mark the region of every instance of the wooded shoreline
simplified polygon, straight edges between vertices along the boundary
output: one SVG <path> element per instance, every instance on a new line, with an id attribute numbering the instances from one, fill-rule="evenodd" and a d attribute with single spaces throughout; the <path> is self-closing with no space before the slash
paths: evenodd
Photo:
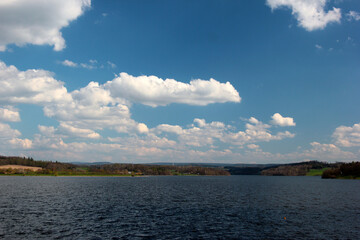
<path id="1" fill-rule="evenodd" d="M 330 163 L 314 161 L 287 164 L 241 165 L 231 164 L 202 165 L 198 163 L 182 165 L 139 164 L 100 163 L 79 164 L 33 160 L 33 158 L 0 156 L 0 175 L 25 176 L 110 176 L 120 176 L 124 177 L 145 176 L 218 176 L 241 175 L 287 176 L 320 176 L 323 178 L 360 179 L 360 162 L 344 163 Z"/>

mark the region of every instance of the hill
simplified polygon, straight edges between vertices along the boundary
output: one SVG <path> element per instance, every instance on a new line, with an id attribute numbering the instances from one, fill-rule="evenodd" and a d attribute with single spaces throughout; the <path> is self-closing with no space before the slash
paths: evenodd
<path id="1" fill-rule="evenodd" d="M 12 157 L 0 156 L 0 166 L 9 165 L 17 166 L 21 165 L 22 166 L 39 167 L 38 171 L 28 171 L 20 170 L 19 167 L 7 168 L 0 169 L 0 174 L 14 174 L 43 175 L 86 176 L 128 176 L 151 175 L 230 175 L 230 173 L 221 167 L 186 166 L 155 165 L 135 164 L 120 164 L 104 163 L 100 162 L 99 164 L 83 164 L 79 165 L 70 163 L 66 163 L 47 161 L 37 161 L 30 158 Z"/>
<path id="2" fill-rule="evenodd" d="M 288 164 L 280 165 L 275 167 L 271 167 L 267 169 L 265 169 L 261 171 L 261 175 L 272 176 L 297 176 L 316 175 L 314 174 L 310 174 L 316 172 L 320 176 L 325 169 L 330 168 L 337 167 L 339 163 L 334 163 L 334 164 L 316 161 L 310 161 L 308 162 L 303 162 Z M 312 170 L 317 170 L 315 171 Z"/>
<path id="3" fill-rule="evenodd" d="M 337 167 L 323 171 L 322 178 L 333 178 L 352 179 L 360 179 L 360 162 L 354 162 L 350 163 L 345 163 L 341 164 Z"/>

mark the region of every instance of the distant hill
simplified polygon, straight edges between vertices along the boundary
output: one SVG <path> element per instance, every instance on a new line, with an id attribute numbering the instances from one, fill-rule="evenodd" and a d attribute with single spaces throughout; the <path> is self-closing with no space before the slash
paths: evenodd
<path id="1" fill-rule="evenodd" d="M 268 168 L 261 171 L 261 175 L 272 176 L 304 176 L 308 174 L 312 169 L 319 169 L 317 170 L 336 167 L 339 164 L 332 164 L 323 162 L 315 161 L 309 161 L 307 162 L 303 162 L 287 164 L 277 166 Z"/>
<path id="2" fill-rule="evenodd" d="M 314 161 L 292 163 L 286 164 L 237 164 L 227 165 L 223 167 L 229 171 L 231 175 L 254 175 L 277 176 L 300 176 L 311 175 L 312 171 L 317 169 L 317 175 L 321 175 L 323 170 L 327 168 L 331 168 L 339 166 L 337 164 L 333 164 L 312 160 Z"/>
<path id="3" fill-rule="evenodd" d="M 114 164 L 110 162 L 70 162 L 70 164 L 79 165 L 85 165 L 89 166 L 94 165 L 99 165 Z"/>
<path id="4" fill-rule="evenodd" d="M 104 162 L 75 164 L 73 163 L 66 163 L 47 161 L 36 161 L 31 158 L 13 157 L 0 156 L 0 165 L 7 166 L 5 165 L 19 166 L 17 165 L 36 167 L 42 168 L 35 172 L 39 175 L 44 175 L 85 176 L 124 176 L 147 175 L 230 175 L 230 173 L 221 167 L 187 166 L 154 165 L 136 164 L 119 164 Z M 24 171 L 19 171 L 19 167 L 14 167 L 10 168 L 6 168 L 0 169 L 0 174 L 24 174 Z M 32 172 L 25 173 L 33 175 L 36 173 Z"/>
<path id="5" fill-rule="evenodd" d="M 322 175 L 323 178 L 360 178 L 360 162 L 350 163 L 328 163 L 316 161 L 302 162 L 286 164 L 245 164 L 241 163 L 237 164 L 213 163 L 164 163 L 138 164 L 121 164 L 106 162 L 77 162 L 67 163 L 47 161 L 37 161 L 30 158 L 12 156 L 0 156 L 0 166 L 11 165 L 36 167 L 40 168 L 35 172 L 38 174 L 57 175 L 55 174 L 66 175 L 158 175 L 254 175 L 277 176 L 318 176 Z M 19 171 L 19 167 L 14 167 L 12 170 L 7 167 L 1 167 L 0 174 L 17 174 L 24 173 L 24 171 Z"/>
<path id="6" fill-rule="evenodd" d="M 338 167 L 329 169 L 324 171 L 322 175 L 322 178 L 333 178 L 352 179 L 360 179 L 360 162 L 353 162 L 349 163 L 344 163 L 339 165 Z"/>
<path id="7" fill-rule="evenodd" d="M 313 171 L 310 170 L 318 170 L 316 175 L 321 175 L 323 170 L 327 168 L 333 168 L 338 166 L 338 164 L 331 164 L 317 161 L 313 159 L 313 161 L 282 164 L 271 163 L 269 164 L 257 164 L 237 163 L 233 164 L 225 163 L 173 163 L 169 162 L 165 163 L 152 163 L 152 165 L 162 165 L 185 166 L 191 166 L 214 167 L 221 167 L 228 171 L 232 175 L 256 175 L 279 176 L 304 176 Z"/>

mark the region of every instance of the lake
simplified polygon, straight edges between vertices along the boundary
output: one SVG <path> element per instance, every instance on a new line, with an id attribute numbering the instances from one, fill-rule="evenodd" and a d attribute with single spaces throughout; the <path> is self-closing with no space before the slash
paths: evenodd
<path id="1" fill-rule="evenodd" d="M 0 239 L 358 239 L 360 235 L 360 180 L 326 180 L 319 177 L 287 177 L 241 176 L 218 177 L 207 176 L 111 177 L 23 177 L 1 176 L 0 181 Z"/>

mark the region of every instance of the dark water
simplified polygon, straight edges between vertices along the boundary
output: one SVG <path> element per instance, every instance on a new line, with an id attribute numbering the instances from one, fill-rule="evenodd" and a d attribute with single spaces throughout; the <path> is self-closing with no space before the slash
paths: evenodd
<path id="1" fill-rule="evenodd" d="M 147 177 L 131 178 L 109 177 L 0 177 L 0 239 L 210 239 L 360 239 L 360 181 L 352 180 L 324 180 L 317 177 L 272 177 L 250 176 L 212 177 Z"/>

